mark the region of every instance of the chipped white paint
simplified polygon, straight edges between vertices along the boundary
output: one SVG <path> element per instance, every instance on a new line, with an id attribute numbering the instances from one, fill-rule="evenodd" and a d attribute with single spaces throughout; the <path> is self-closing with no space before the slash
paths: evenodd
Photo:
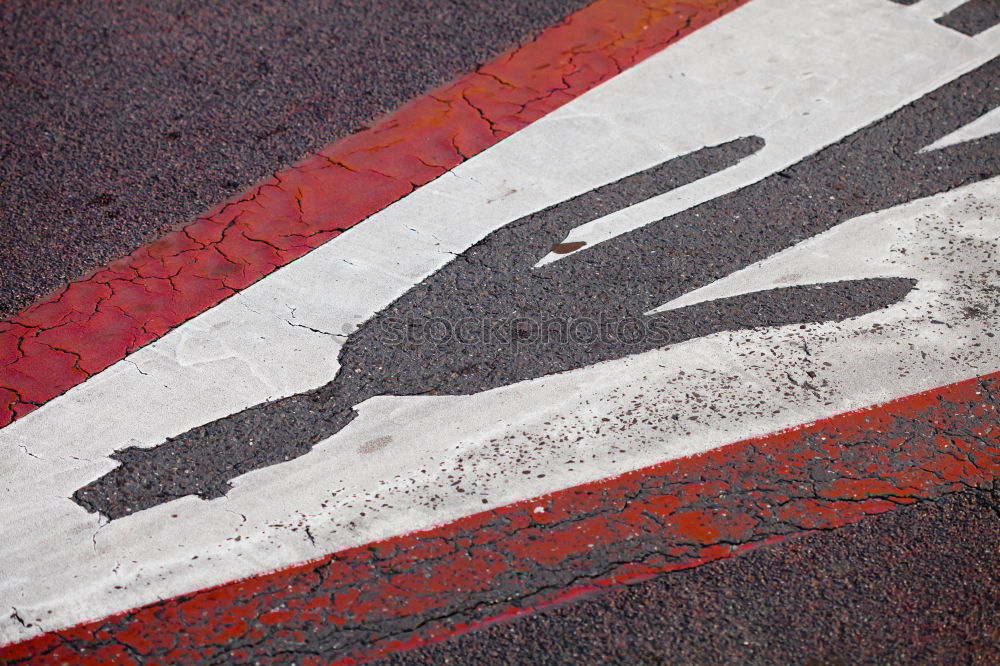
<path id="1" fill-rule="evenodd" d="M 892 308 L 844 322 L 722 333 L 664 349 L 466 397 L 375 398 L 362 403 L 357 420 L 302 458 L 242 476 L 229 496 L 208 502 L 189 497 L 103 525 L 67 497 L 114 467 L 107 455 L 128 445 L 155 446 L 167 437 L 264 400 L 312 388 L 334 377 L 342 336 L 484 235 L 511 220 L 692 149 L 753 133 L 780 145 L 782 123 L 793 121 L 796 136 L 810 147 L 836 140 L 825 111 L 804 125 L 781 100 L 805 95 L 818 107 L 850 104 L 852 120 L 837 131 L 847 133 L 1000 52 L 998 40 L 969 39 L 884 0 L 801 0 L 791 12 L 783 0 L 757 0 L 541 120 L 325 245 L 1 431 L 0 519 L 8 528 L 0 549 L 0 600 L 32 626 L 0 616 L 0 640 L 9 641 L 229 580 L 275 569 L 325 553 L 430 526 L 475 512 L 998 369 L 997 306 L 1000 178 L 853 221 L 702 291 L 702 296 L 779 284 L 876 275 L 916 277 L 918 288 Z M 771 166 L 692 194 L 686 205 L 759 176 L 794 157 L 766 157 L 752 158 Z M 863 248 L 850 262 L 822 260 L 855 248 Z M 683 204 L 664 198 L 658 218 Z M 444 479 L 461 478 L 462 493 Z"/>

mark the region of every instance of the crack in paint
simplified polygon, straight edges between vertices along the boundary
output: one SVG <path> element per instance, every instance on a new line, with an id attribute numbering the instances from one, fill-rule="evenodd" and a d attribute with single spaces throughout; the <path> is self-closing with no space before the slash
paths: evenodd
<path id="1" fill-rule="evenodd" d="M 410 647 L 625 582 L 635 582 L 737 554 L 799 534 L 832 530 L 872 515 L 957 492 L 990 493 L 1000 468 L 1000 377 L 998 373 L 759 438 L 463 518 L 445 526 L 347 550 L 287 570 L 164 601 L 91 624 L 46 635 L 12 648 L 11 657 L 69 661 L 127 645 L 139 656 L 131 661 L 270 661 L 277 652 L 302 658 L 321 653 L 324 659 L 362 659 L 384 651 Z M 322 524 L 300 522 L 307 539 L 316 544 Z"/>
<path id="2" fill-rule="evenodd" d="M 694 29 L 743 4 L 747 0 L 719 0 L 643 2 L 636 0 L 600 0 L 539 35 L 429 96 L 415 100 L 369 128 L 324 149 L 200 217 L 184 227 L 41 300 L 0 325 L 0 391 L 4 391 L 0 428 L 20 417 L 282 266 L 306 253 L 517 130 L 623 70 L 621 62 L 635 64 Z M 71 365 L 59 360 L 60 352 L 75 359 Z M 238 220 L 241 227 L 236 235 L 226 233 Z M 315 167 L 337 167 L 319 175 Z M 459 104 L 469 113 L 454 115 Z"/>

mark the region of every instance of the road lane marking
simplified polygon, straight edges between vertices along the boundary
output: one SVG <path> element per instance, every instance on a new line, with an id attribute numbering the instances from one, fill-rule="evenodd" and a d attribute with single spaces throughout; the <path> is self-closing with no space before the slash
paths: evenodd
<path id="1" fill-rule="evenodd" d="M 773 287 L 794 267 L 864 277 L 906 276 L 919 280 L 917 289 L 895 306 L 846 321 L 719 333 L 662 349 L 468 396 L 370 398 L 359 406 L 359 418 L 303 457 L 239 477 L 229 495 L 207 502 L 191 496 L 105 524 L 70 501 L 71 493 L 115 467 L 108 455 L 126 446 L 153 446 L 174 434 L 260 402 L 319 386 L 335 373 L 343 336 L 489 233 L 524 216 L 706 144 L 708 135 L 674 124 L 683 87 L 664 85 L 656 98 L 644 93 L 646 82 L 705 65 L 702 52 L 675 52 L 685 41 L 588 93 L 374 215 L 362 224 L 149 345 L 0 432 L 0 442 L 19 453 L 5 463 L 3 519 L 21 525 L 0 551 L 7 566 L 2 583 L 18 612 L 0 626 L 10 640 L 411 532 L 519 501 L 701 452 L 997 370 L 996 310 L 989 307 L 994 282 L 1000 182 L 995 178 L 854 219 L 759 266 L 758 284 Z M 916 72 L 858 127 L 997 55 L 993 44 L 963 37 L 928 39 L 920 24 L 898 11 L 887 14 L 885 60 L 924 62 L 923 78 Z M 873 35 L 853 29 L 880 3 L 810 3 L 792 16 L 775 2 L 758 0 L 702 30 L 710 54 L 725 51 L 742 25 L 768 25 L 797 49 L 817 36 L 795 32 L 803 11 L 858 53 Z M 852 231 L 891 253 L 845 266 L 812 264 L 824 251 L 850 251 Z M 643 116 L 614 114 L 624 99 L 641 100 Z M 710 74 L 721 86 L 736 73 L 722 61 Z M 748 72 L 755 57 L 770 57 L 758 47 L 744 58 Z M 960 255 L 939 253 L 939 245 L 960 247 Z M 928 55 L 923 49 L 936 43 L 948 48 Z M 343 285 L 332 301 L 330 284 Z M 837 74 L 855 78 L 858 67 Z"/>

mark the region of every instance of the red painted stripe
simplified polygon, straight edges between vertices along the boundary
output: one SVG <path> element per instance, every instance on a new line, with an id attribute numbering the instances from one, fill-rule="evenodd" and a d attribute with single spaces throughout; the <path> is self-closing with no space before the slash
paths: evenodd
<path id="1" fill-rule="evenodd" d="M 529 43 L 507 53 L 453 83 L 413 101 L 366 130 L 334 144 L 175 232 L 94 273 L 0 324 L 0 427 L 6 425 L 189 319 L 314 248 L 500 140 L 747 0 L 598 0 Z"/>
<path id="2" fill-rule="evenodd" d="M 971 487 L 991 485 L 1000 473 L 1000 377 L 997 373 L 712 451 L 464 518 L 441 527 L 341 552 L 299 566 L 179 597 L 64 631 L 53 632 L 0 651 L 9 664 L 25 659 L 37 663 L 232 662 L 272 663 L 294 659 L 301 664 L 356 660 L 417 645 L 610 585 L 629 582 L 732 555 L 792 534 L 838 527 L 871 514 Z"/>

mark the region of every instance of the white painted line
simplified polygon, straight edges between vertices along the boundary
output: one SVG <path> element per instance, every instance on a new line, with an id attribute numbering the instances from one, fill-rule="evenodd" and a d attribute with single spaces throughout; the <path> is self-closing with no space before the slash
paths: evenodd
<path id="1" fill-rule="evenodd" d="M 953 10 L 966 2 L 968 0 L 922 0 L 914 5 L 904 8 L 912 12 L 917 15 L 933 20 Z"/>
<path id="2" fill-rule="evenodd" d="M 1000 132 L 1000 106 L 988 112 L 976 120 L 945 136 L 924 148 L 919 152 L 927 152 L 978 139 Z"/>
<path id="3" fill-rule="evenodd" d="M 115 467 L 107 455 L 128 445 L 155 446 L 168 437 L 264 400 L 319 386 L 333 377 L 342 333 L 348 332 L 483 236 L 512 220 L 693 149 L 754 133 L 766 137 L 770 152 L 749 159 L 758 165 L 712 191 L 760 178 L 1000 53 L 997 43 L 965 38 L 881 0 L 801 0 L 791 12 L 785 0 L 756 0 L 516 134 L 348 232 L 0 431 L 0 445 L 11 453 L 1 461 L 0 518 L 9 529 L 0 549 L 0 597 L 35 625 L 29 630 L 5 615 L 0 618 L 0 640 L 8 641 L 458 518 L 464 515 L 992 371 L 1000 353 L 996 307 L 967 317 L 969 304 L 990 303 L 997 283 L 1000 179 L 856 219 L 745 274 L 746 285 L 779 283 L 790 272 L 897 275 L 918 278 L 918 288 L 894 307 L 844 322 L 721 333 L 663 349 L 465 397 L 379 397 L 364 402 L 352 424 L 299 459 L 241 476 L 228 496 L 209 502 L 190 497 L 104 524 L 69 500 L 71 493 Z M 862 254 L 848 266 L 819 261 L 822 254 L 849 251 L 859 240 L 889 254 Z M 681 203 L 664 198 L 650 214 L 662 217 Z M 718 293 L 740 288 L 717 282 Z M 696 190 L 687 205 L 710 193 Z M 936 250 L 960 247 L 960 256 Z M 641 405 L 627 421 L 620 414 Z"/>
<path id="4" fill-rule="evenodd" d="M 824 10 L 812 1 L 798 5 L 791 13 L 786 3 L 756 1 L 736 14 L 743 21 L 731 20 L 710 32 L 698 31 L 660 56 L 670 63 L 633 72 L 637 100 L 662 100 L 661 90 L 670 90 L 672 99 L 661 118 L 676 131 L 660 140 L 672 156 L 751 134 L 765 138 L 764 149 L 725 171 L 576 227 L 561 242 L 585 244 L 577 253 L 622 234 L 740 188 L 783 169 L 991 58 L 997 51 L 997 36 L 984 34 L 972 39 L 885 0 L 829 2 Z M 641 102 L 611 111 L 618 123 L 629 124 L 646 117 L 648 106 Z M 539 267 L 571 255 L 550 253 L 538 261 Z M 796 39 L 778 34 L 778 30 L 795 31 Z M 647 128 L 655 138 L 659 128 Z"/>

